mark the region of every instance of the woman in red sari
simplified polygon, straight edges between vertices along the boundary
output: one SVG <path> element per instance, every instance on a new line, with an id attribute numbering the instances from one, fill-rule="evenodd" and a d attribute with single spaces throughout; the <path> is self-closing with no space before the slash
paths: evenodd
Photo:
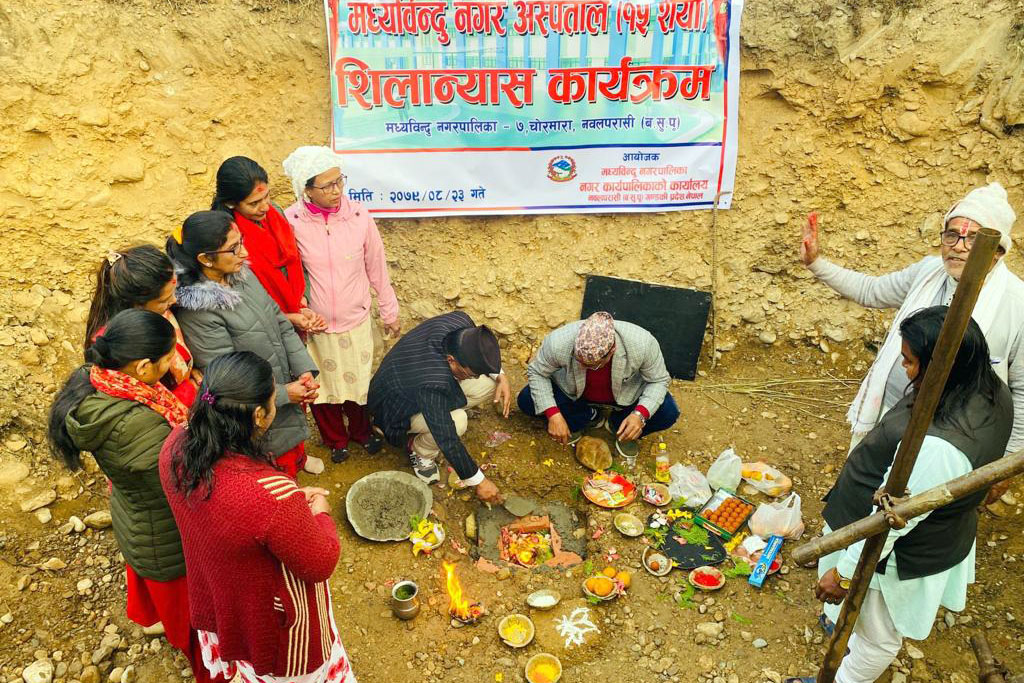
<path id="1" fill-rule="evenodd" d="M 177 340 L 169 369 L 160 380 L 187 408 L 191 406 L 202 378 L 200 372 L 194 368 L 192 355 L 185 343 L 171 308 L 176 302 L 175 293 L 177 282 L 172 262 L 164 252 L 152 245 L 142 245 L 108 253 L 97 270 L 96 285 L 86 327 L 85 350 L 89 349 L 113 316 L 123 310 L 140 309 L 154 312 L 164 317 L 174 327 Z"/>
<path id="2" fill-rule="evenodd" d="M 268 200 L 270 192 L 268 174 L 256 161 L 243 156 L 236 156 L 223 161 L 216 175 L 216 193 L 210 209 L 225 211 L 232 214 L 249 254 L 249 266 L 264 288 L 301 335 L 322 331 L 327 326 L 323 318 L 309 309 L 305 294 L 306 284 L 301 261 L 292 228 L 283 213 Z"/>

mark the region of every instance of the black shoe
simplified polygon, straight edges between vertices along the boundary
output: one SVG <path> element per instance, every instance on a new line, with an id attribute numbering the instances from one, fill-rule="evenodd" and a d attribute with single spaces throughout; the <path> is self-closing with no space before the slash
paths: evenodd
<path id="1" fill-rule="evenodd" d="M 374 430 L 367 441 L 361 444 L 365 451 L 370 455 L 375 455 L 383 448 L 384 442 L 383 438 Z"/>
<path id="2" fill-rule="evenodd" d="M 347 448 L 338 448 L 332 449 L 331 454 L 331 459 L 333 463 L 338 464 L 342 463 L 349 458 L 349 452 Z"/>

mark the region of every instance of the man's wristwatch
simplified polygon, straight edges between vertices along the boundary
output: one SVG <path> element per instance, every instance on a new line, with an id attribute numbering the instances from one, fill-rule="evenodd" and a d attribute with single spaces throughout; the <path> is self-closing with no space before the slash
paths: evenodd
<path id="1" fill-rule="evenodd" d="M 837 569 L 833 569 L 837 577 L 839 586 L 844 590 L 849 590 L 851 585 L 851 580 L 845 578 L 839 573 Z"/>

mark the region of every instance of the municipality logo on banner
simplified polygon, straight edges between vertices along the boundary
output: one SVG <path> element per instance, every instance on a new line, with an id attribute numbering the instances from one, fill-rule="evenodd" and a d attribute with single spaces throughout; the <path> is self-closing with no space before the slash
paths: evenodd
<path id="1" fill-rule="evenodd" d="M 710 208 L 718 196 L 722 209 L 731 204 L 737 149 L 740 0 L 325 0 L 329 42 L 333 149 L 345 155 L 349 198 L 363 203 L 377 216 L 398 216 L 659 211 Z"/>
<path id="2" fill-rule="evenodd" d="M 576 164 L 572 157 L 566 156 L 556 156 L 549 161 L 547 166 L 549 179 L 556 182 L 566 182 L 570 181 L 576 177 Z"/>

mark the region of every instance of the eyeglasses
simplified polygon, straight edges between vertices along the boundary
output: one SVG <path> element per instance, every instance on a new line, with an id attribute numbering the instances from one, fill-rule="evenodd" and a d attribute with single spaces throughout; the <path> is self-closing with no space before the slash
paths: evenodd
<path id="1" fill-rule="evenodd" d="M 236 258 L 243 247 L 244 241 L 241 237 L 236 245 L 230 248 L 222 250 L 203 252 L 208 255 L 226 253 L 232 253 Z"/>
<path id="2" fill-rule="evenodd" d="M 971 250 L 976 240 L 977 232 L 964 235 L 955 230 L 945 230 L 940 233 L 940 240 L 943 246 L 953 247 L 962 239 L 966 248 Z"/>
<path id="3" fill-rule="evenodd" d="M 321 186 L 312 185 L 313 189 L 324 191 L 340 191 L 347 180 L 347 175 L 341 174 L 336 180 Z"/>

